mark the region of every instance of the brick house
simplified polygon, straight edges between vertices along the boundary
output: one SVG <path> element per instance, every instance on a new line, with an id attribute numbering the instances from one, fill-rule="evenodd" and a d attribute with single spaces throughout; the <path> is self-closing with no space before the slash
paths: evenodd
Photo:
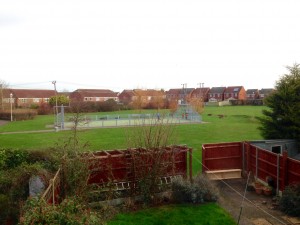
<path id="1" fill-rule="evenodd" d="M 263 99 L 270 95 L 274 90 L 275 89 L 269 88 L 265 88 L 267 89 L 262 88 L 264 89 L 259 90 L 259 99 Z"/>
<path id="2" fill-rule="evenodd" d="M 193 90 L 191 94 L 191 98 L 193 98 L 202 99 L 204 103 L 205 102 L 208 102 L 209 96 L 209 94 L 210 88 L 206 88 L 205 87 L 201 88 L 197 88 Z"/>
<path id="3" fill-rule="evenodd" d="M 181 90 L 180 88 L 179 99 L 183 104 L 186 100 L 187 102 L 189 98 L 190 100 L 192 92 L 196 89 L 192 88 L 182 88 Z"/>
<path id="4" fill-rule="evenodd" d="M 141 98 L 142 102 L 147 103 L 148 103 L 156 98 L 160 98 L 165 99 L 166 97 L 165 92 L 163 90 L 145 89 L 146 90 L 140 89 L 135 89 L 133 90 L 134 96 L 133 95 L 132 100 L 138 100 L 136 99 Z"/>
<path id="5" fill-rule="evenodd" d="M 246 98 L 250 100 L 257 99 L 259 98 L 259 90 L 257 89 L 248 89 L 246 92 Z"/>
<path id="6" fill-rule="evenodd" d="M 29 89 L 8 89 L 8 90 L 5 97 L 7 102 L 9 102 L 10 94 L 12 94 L 12 96 L 13 102 L 15 107 L 22 107 L 27 108 L 32 106 L 33 105 L 38 105 L 43 102 L 49 102 L 50 98 L 56 95 L 56 92 L 53 90 L 47 90 Z"/>
<path id="7" fill-rule="evenodd" d="M 118 94 L 118 93 L 112 91 L 107 89 L 78 89 L 76 90 L 70 94 L 69 98 L 74 100 L 75 99 L 79 101 L 88 102 L 102 102 L 112 99 L 118 102 L 119 101 Z"/>
<path id="8" fill-rule="evenodd" d="M 224 87 L 213 87 L 209 90 L 208 97 L 208 101 L 211 102 L 216 102 L 223 101 L 224 99 L 224 93 L 226 88 Z"/>
<path id="9" fill-rule="evenodd" d="M 229 86 L 231 87 L 227 87 L 224 92 L 224 100 L 236 99 L 237 100 L 245 100 L 246 98 L 246 92 L 243 86 Z"/>
<path id="10" fill-rule="evenodd" d="M 123 90 L 118 96 L 120 102 L 127 105 L 128 104 L 131 102 L 132 102 L 133 98 L 134 95 L 135 97 L 135 94 L 133 90 Z"/>

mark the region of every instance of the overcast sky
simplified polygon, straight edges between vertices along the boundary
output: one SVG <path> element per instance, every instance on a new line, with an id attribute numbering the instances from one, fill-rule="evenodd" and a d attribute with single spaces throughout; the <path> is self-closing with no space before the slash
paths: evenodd
<path id="1" fill-rule="evenodd" d="M 79 88 L 107 88 L 117 91 L 136 88 L 181 88 L 183 83 L 190 87 L 197 87 L 200 82 L 206 87 L 243 85 L 246 89 L 255 88 L 272 88 L 281 75 L 287 72 L 286 66 L 299 62 L 300 50 L 300 0 L 197 0 L 193 1 L 189 0 L 82 0 L 0 0 L 0 80 L 5 80 L 12 88 L 53 88 L 51 81 L 56 80 L 58 90 L 73 90 Z"/>

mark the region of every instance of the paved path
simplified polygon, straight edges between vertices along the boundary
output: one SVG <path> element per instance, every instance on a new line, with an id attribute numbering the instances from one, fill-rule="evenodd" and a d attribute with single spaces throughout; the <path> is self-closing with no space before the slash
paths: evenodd
<path id="1" fill-rule="evenodd" d="M 242 212 L 240 219 L 240 225 L 290 225 L 294 224 L 289 221 L 283 213 L 276 209 L 274 209 L 272 197 L 261 195 L 256 194 L 255 191 L 246 191 L 246 198 L 249 199 L 244 201 Z M 221 197 L 220 196 L 219 202 L 220 206 L 230 213 L 233 218 L 237 221 L 239 217 L 244 191 L 246 184 L 246 179 L 230 179 L 232 180 L 216 181 L 219 188 Z M 237 194 L 238 191 L 241 195 Z"/>

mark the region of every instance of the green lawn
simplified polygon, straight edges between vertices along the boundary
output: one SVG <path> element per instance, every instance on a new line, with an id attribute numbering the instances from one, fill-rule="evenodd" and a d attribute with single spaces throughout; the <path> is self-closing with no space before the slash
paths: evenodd
<path id="1" fill-rule="evenodd" d="M 237 223 L 229 216 L 229 214 L 215 204 L 211 202 L 210 204 L 198 205 L 171 205 L 154 208 L 143 210 L 133 213 L 125 214 L 121 214 L 117 215 L 115 219 L 108 222 L 108 225 L 134 225 L 138 224 L 149 225 L 186 225 L 215 225 L 219 224 L 226 225 L 233 225 Z"/>
<path id="2" fill-rule="evenodd" d="M 194 124 L 174 125 L 175 133 L 175 144 L 186 144 L 193 149 L 193 173 L 199 172 L 201 167 L 201 147 L 203 143 L 213 143 L 248 140 L 256 140 L 262 138 L 258 130 L 259 123 L 255 117 L 262 115 L 263 106 L 226 106 L 224 107 L 206 107 L 202 116 L 204 123 L 200 124 Z M 235 224 L 225 211 L 215 204 L 195 206 L 189 205 L 164 206 L 157 208 L 149 209 L 130 214 L 121 214 L 108 224 L 211 224 Z M 68 131 L 53 132 L 53 130 L 45 133 L 21 133 L 1 134 L 1 132 L 22 131 L 45 130 L 47 125 L 52 124 L 54 120 L 53 116 L 39 116 L 30 121 L 20 121 L 9 123 L 0 127 L 0 148 L 39 149 L 46 149 L 61 143 L 69 137 L 72 132 Z M 99 150 L 122 149 L 127 147 L 126 135 L 129 129 L 135 128 L 116 127 L 118 128 L 104 128 L 79 131 L 79 135 L 82 141 L 88 141 L 90 150 Z M 124 111 L 116 113 L 135 113 L 131 111 Z M 222 119 L 217 115 L 223 115 Z M 104 115 L 109 113 L 100 113 Z"/>
<path id="3" fill-rule="evenodd" d="M 261 139 L 262 138 L 258 130 L 259 124 L 255 116 L 262 116 L 261 111 L 266 107 L 260 106 L 226 106 L 224 107 L 206 107 L 202 116 L 205 123 L 199 124 L 190 124 L 174 125 L 176 144 L 186 144 L 193 149 L 194 160 L 193 163 L 193 172 L 199 171 L 200 165 L 198 160 L 201 160 L 201 147 L 203 143 L 211 143 L 237 141 Z M 26 149 L 46 149 L 62 142 L 70 135 L 70 131 L 66 131 L 54 132 L 53 131 L 46 133 L 30 133 L 8 134 L 0 134 L 0 147 Z M 126 134 L 130 128 L 126 127 L 118 127 L 116 128 L 104 128 L 80 131 L 80 138 L 84 141 L 88 141 L 91 150 L 98 150 L 121 149 L 127 147 Z M 20 121 L 9 123 L 0 127 L 0 132 L 34 130 L 45 130 L 46 125 L 53 123 L 53 116 L 38 116 L 36 119 L 28 121 Z M 135 111 L 124 111 L 120 112 L 114 112 L 109 114 L 132 113 L 138 113 Z M 219 118 L 219 115 L 224 115 L 224 118 Z M 104 115 L 109 113 L 105 112 L 100 114 Z"/>

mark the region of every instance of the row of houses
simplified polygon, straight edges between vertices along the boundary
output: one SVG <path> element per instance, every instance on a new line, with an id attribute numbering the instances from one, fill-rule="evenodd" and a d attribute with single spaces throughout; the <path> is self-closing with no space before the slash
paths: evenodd
<path id="1" fill-rule="evenodd" d="M 7 103 L 13 102 L 15 107 L 28 107 L 34 104 L 38 105 L 42 102 L 48 102 L 51 97 L 58 95 L 65 95 L 70 99 L 74 99 L 86 102 L 103 102 L 112 99 L 117 102 L 128 104 L 138 100 L 146 103 L 158 98 L 174 102 L 187 101 L 194 98 L 200 99 L 205 102 L 219 102 L 234 99 L 238 100 L 255 99 L 263 99 L 271 93 L 275 89 L 249 89 L 246 91 L 243 86 L 231 86 L 229 87 L 214 87 L 210 88 L 206 87 L 200 88 L 183 88 L 171 89 L 167 91 L 150 89 L 142 90 L 143 89 L 124 90 L 120 93 L 105 89 L 78 89 L 72 92 L 57 92 L 53 90 L 44 90 L 22 89 L 6 89 L 2 91 L 2 102 Z"/>

